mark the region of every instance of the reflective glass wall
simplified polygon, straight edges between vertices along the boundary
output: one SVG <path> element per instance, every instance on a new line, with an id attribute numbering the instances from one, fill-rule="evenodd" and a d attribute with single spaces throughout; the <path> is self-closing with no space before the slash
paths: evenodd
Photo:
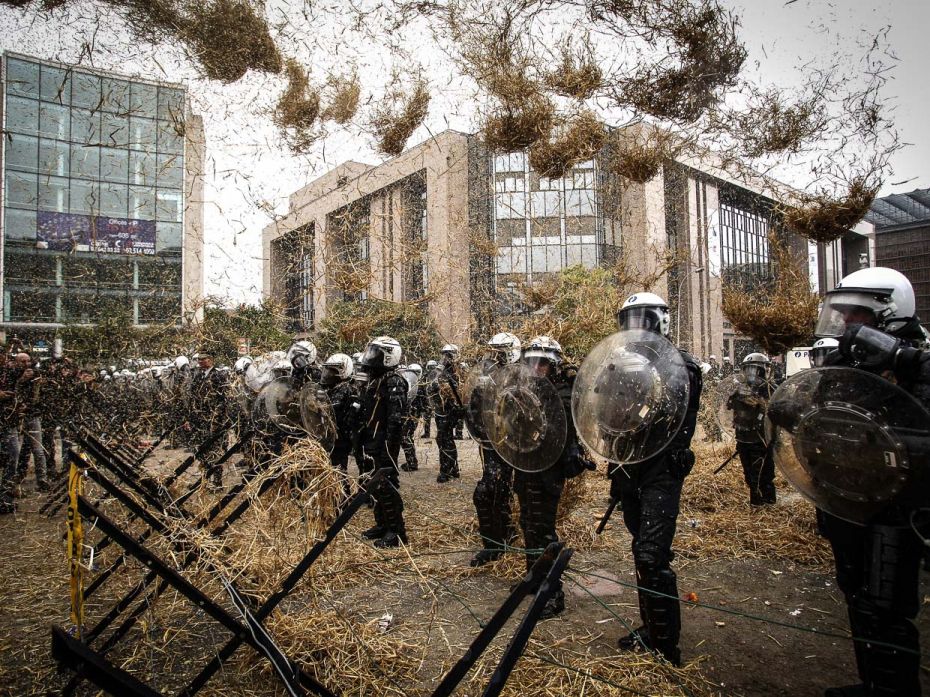
<path id="1" fill-rule="evenodd" d="M 14 55 L 4 56 L 4 195 L 3 218 L 4 260 L 4 322 L 91 322 L 116 314 L 130 315 L 134 322 L 143 324 L 181 321 L 181 256 L 185 202 L 184 189 L 184 134 L 186 94 L 176 86 L 134 81 Z"/>

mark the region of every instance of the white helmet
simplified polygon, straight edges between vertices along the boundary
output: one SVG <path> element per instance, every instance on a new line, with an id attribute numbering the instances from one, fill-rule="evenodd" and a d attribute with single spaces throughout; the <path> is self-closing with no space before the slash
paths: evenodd
<path id="1" fill-rule="evenodd" d="M 409 370 L 415 373 L 418 377 L 422 376 L 423 369 L 421 365 L 417 363 L 411 363 L 408 367 Z"/>
<path id="2" fill-rule="evenodd" d="M 371 340 L 362 356 L 360 364 L 368 368 L 394 368 L 400 365 L 402 354 L 402 349 L 398 341 L 392 337 L 386 336 L 382 336 Z"/>
<path id="3" fill-rule="evenodd" d="M 810 352 L 811 363 L 813 367 L 822 367 L 825 363 L 827 357 L 830 352 L 839 348 L 839 341 L 834 338 L 824 338 L 816 340 Z"/>
<path id="4" fill-rule="evenodd" d="M 359 364 L 360 364 L 362 356 L 362 352 L 354 352 L 351 357 L 354 363 Z"/>
<path id="5" fill-rule="evenodd" d="M 616 316 L 620 330 L 642 329 L 659 333 L 666 337 L 669 331 L 670 321 L 667 303 L 658 295 L 648 292 L 642 292 L 629 296 Z"/>
<path id="6" fill-rule="evenodd" d="M 355 367 L 352 358 L 346 354 L 342 353 L 337 353 L 328 357 L 323 365 L 321 382 L 324 384 L 331 384 L 349 379 L 352 375 Z"/>
<path id="7" fill-rule="evenodd" d="M 239 374 L 243 374 L 253 362 L 253 358 L 250 356 L 242 356 L 235 362 L 234 367 L 235 372 Z"/>
<path id="8" fill-rule="evenodd" d="M 915 317 L 916 307 L 914 291 L 910 281 L 900 272 L 885 267 L 871 267 L 854 272 L 844 277 L 836 287 L 825 295 L 821 308 L 815 334 L 818 338 L 831 337 L 840 337 L 845 333 L 847 325 L 856 323 L 867 324 L 885 331 L 895 331 Z"/>
<path id="9" fill-rule="evenodd" d="M 176 369 L 182 369 L 186 367 L 189 367 L 190 363 L 189 359 L 185 356 L 182 355 L 175 358 L 173 364 Z"/>
<path id="10" fill-rule="evenodd" d="M 488 342 L 488 346 L 496 352 L 506 354 L 508 363 L 516 363 L 520 358 L 521 343 L 519 338 L 512 334 L 507 332 L 502 332 L 493 336 Z"/>
<path id="11" fill-rule="evenodd" d="M 706 375 L 711 371 L 712 367 L 709 363 L 705 362 L 700 363 L 700 368 L 703 375 Z"/>
<path id="12" fill-rule="evenodd" d="M 762 353 L 754 352 L 745 356 L 742 362 L 742 372 L 751 385 L 766 378 L 771 363 L 769 357 Z"/>
<path id="13" fill-rule="evenodd" d="M 315 346 L 312 342 L 305 340 L 301 340 L 293 343 L 287 352 L 286 359 L 293 364 L 295 356 L 301 356 L 305 357 L 307 365 L 315 362 L 317 357 L 317 350 Z"/>
<path id="14" fill-rule="evenodd" d="M 540 360 L 546 360 L 553 364 L 558 365 L 562 360 L 562 348 L 559 342 L 547 336 L 537 336 L 530 341 L 523 352 L 523 359 L 529 361 L 534 362 Z"/>
<path id="15" fill-rule="evenodd" d="M 459 347 L 454 344 L 447 344 L 442 347 L 441 352 L 443 354 L 450 354 L 454 358 L 458 357 L 459 351 Z"/>
<path id="16" fill-rule="evenodd" d="M 438 365 L 437 361 L 433 360 L 428 360 L 430 361 L 427 361 L 426 367 L 428 370 L 434 368 Z"/>

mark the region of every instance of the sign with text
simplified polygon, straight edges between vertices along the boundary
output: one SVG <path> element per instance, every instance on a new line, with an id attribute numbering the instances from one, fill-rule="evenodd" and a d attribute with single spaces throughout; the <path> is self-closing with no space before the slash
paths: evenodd
<path id="1" fill-rule="evenodd" d="M 86 251 L 104 253 L 155 255 L 156 226 L 155 221 L 126 219 L 112 217 L 39 211 L 37 217 L 37 247 L 59 251 Z"/>

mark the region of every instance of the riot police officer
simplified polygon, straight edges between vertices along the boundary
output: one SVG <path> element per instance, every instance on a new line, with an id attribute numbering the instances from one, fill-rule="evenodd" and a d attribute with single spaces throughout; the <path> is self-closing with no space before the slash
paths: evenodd
<path id="1" fill-rule="evenodd" d="M 733 411 L 733 422 L 738 452 L 744 473 L 744 477 L 750 493 L 750 506 L 772 505 L 776 504 L 775 467 L 771 451 L 766 445 L 764 439 L 764 422 L 766 407 L 774 389 L 770 374 L 770 359 L 764 354 L 756 352 L 747 355 L 742 361 L 742 378 L 737 389 L 729 396 L 726 407 Z"/>
<path id="2" fill-rule="evenodd" d="M 514 471 L 513 488 L 519 502 L 520 525 L 523 532 L 527 570 L 531 568 L 547 545 L 558 540 L 555 524 L 559 503 L 566 479 L 576 476 L 586 468 L 586 460 L 582 459 L 571 411 L 571 394 L 577 369 L 565 361 L 560 343 L 547 336 L 539 336 L 532 339 L 524 349 L 521 360 L 533 370 L 537 376 L 548 379 L 561 400 L 567 423 L 565 444 L 554 465 L 540 472 Z M 547 603 L 542 615 L 543 619 L 559 615 L 565 608 L 564 593 L 560 585 Z"/>
<path id="3" fill-rule="evenodd" d="M 875 515 L 867 524 L 859 525 L 818 510 L 818 525 L 831 544 L 835 562 L 837 582 L 846 599 L 860 684 L 825 690 L 826 697 L 891 696 L 920 695 L 920 652 L 918 631 L 913 621 L 920 607 L 918 576 L 924 546 L 910 523 L 913 511 L 895 505 Z M 838 339 L 838 347 L 826 355 L 826 364 L 856 367 L 892 380 L 930 409 L 930 354 L 916 348 L 924 336 L 915 312 L 915 297 L 910 281 L 898 271 L 879 267 L 859 270 L 847 276 L 824 298 L 815 334 L 824 339 Z"/>
<path id="4" fill-rule="evenodd" d="M 679 511 L 682 487 L 696 460 L 689 446 L 695 430 L 703 382 L 700 366 L 689 353 L 680 351 L 687 370 L 689 383 L 689 400 L 684 422 L 669 446 L 653 457 L 637 464 L 614 468 L 610 471 L 611 497 L 620 500 L 625 524 L 632 537 L 632 549 L 636 573 L 642 626 L 620 639 L 618 645 L 623 650 L 638 650 L 643 647 L 656 652 L 675 665 L 680 664 L 679 640 L 681 624 L 676 575 L 669 564 L 673 558 L 672 545 Z M 662 298 L 652 293 L 642 292 L 629 297 L 620 310 L 617 317 L 620 330 L 644 330 L 668 337 L 670 318 L 667 304 Z"/>
<path id="5" fill-rule="evenodd" d="M 482 467 L 482 475 L 476 486 L 473 496 L 483 548 L 471 559 L 470 566 L 477 567 L 500 558 L 513 534 L 513 526 L 511 518 L 511 503 L 513 476 L 513 468 L 504 462 L 488 441 L 478 441 Z M 491 373 L 498 367 L 517 362 L 521 356 L 521 341 L 511 333 L 503 332 L 495 335 L 487 342 L 491 352 L 480 367 L 482 374 Z M 479 384 L 474 387 L 468 400 L 466 418 L 475 430 L 483 430 L 481 409 L 485 395 L 484 385 Z"/>
<path id="6" fill-rule="evenodd" d="M 361 358 L 361 367 L 369 377 L 360 394 L 361 410 L 361 423 L 358 452 L 366 463 L 365 468 L 386 469 L 386 475 L 372 492 L 375 526 L 364 532 L 363 537 L 374 540 L 378 548 L 397 547 L 401 541 L 407 542 L 402 500 L 399 489 L 398 459 L 401 445 L 403 427 L 407 412 L 407 381 L 395 370 L 400 363 L 402 352 L 400 344 L 393 337 L 381 336 L 370 341 Z"/>
<path id="7" fill-rule="evenodd" d="M 829 355 L 833 352 L 838 350 L 839 342 L 833 338 L 821 338 L 816 341 L 810 351 L 810 358 L 811 366 L 817 368 L 827 365 L 827 361 L 832 360 Z"/>
<path id="8" fill-rule="evenodd" d="M 430 432 L 430 428 L 434 413 L 429 398 L 424 399 L 423 418 L 424 425 L 421 438 L 427 439 L 431 438 Z M 426 364 L 424 380 L 423 381 L 424 385 L 428 385 L 435 380 L 435 376 L 438 365 L 437 361 L 433 360 L 429 360 Z"/>
<path id="9" fill-rule="evenodd" d="M 349 455 L 352 451 L 353 437 L 359 426 L 359 411 L 361 406 L 356 385 L 352 379 L 354 368 L 353 360 L 346 354 L 336 353 L 327 358 L 322 367 L 320 384 L 327 396 L 331 406 L 336 433 L 336 437 L 331 453 L 331 464 L 343 473 L 347 475 Z"/>
<path id="10" fill-rule="evenodd" d="M 405 462 L 400 468 L 405 471 L 418 471 L 418 461 L 414 439 L 416 429 L 420 417 L 423 413 L 427 402 L 426 391 L 420 381 L 422 374 L 422 367 L 415 362 L 406 367 L 408 371 L 416 376 L 418 385 L 414 395 L 408 406 L 409 410 L 404 423 L 402 438 L 402 448 L 404 452 Z"/>
<path id="11" fill-rule="evenodd" d="M 443 483 L 459 478 L 458 454 L 454 436 L 455 425 L 463 405 L 459 391 L 459 378 L 457 360 L 459 352 L 458 345 L 446 344 L 442 350 L 442 359 L 437 369 L 435 381 L 431 383 L 431 399 L 435 413 L 437 435 L 436 440 L 439 451 L 439 473 L 436 482 Z"/>

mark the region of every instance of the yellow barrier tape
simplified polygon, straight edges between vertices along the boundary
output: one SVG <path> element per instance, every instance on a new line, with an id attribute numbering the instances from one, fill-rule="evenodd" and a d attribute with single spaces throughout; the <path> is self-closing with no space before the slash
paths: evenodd
<path id="1" fill-rule="evenodd" d="M 81 517 L 78 512 L 78 496 L 83 493 L 83 479 L 82 470 L 72 461 L 69 472 L 68 485 L 69 502 L 68 507 L 68 531 L 67 546 L 70 569 L 70 587 L 71 621 L 76 628 L 78 638 L 82 639 L 84 620 L 84 569 L 82 565 L 83 541 L 83 529 Z"/>

